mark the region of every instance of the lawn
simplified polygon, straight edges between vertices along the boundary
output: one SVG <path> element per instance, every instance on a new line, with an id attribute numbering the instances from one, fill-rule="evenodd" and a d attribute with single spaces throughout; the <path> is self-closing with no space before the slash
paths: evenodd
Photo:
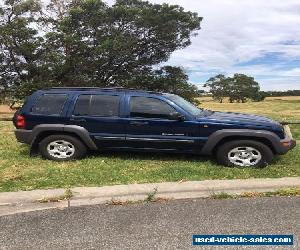
<path id="1" fill-rule="evenodd" d="M 81 186 L 97 186 L 119 184 L 153 182 L 195 180 L 216 179 L 256 178 L 269 177 L 300 176 L 300 146 L 298 146 L 291 152 L 284 156 L 276 157 L 274 163 L 263 169 L 258 169 L 246 168 L 242 169 L 236 168 L 229 168 L 218 166 L 212 159 L 195 156 L 160 154 L 122 153 L 105 153 L 93 154 L 82 160 L 78 161 L 63 163 L 52 162 L 38 157 L 30 158 L 28 154 L 29 150 L 28 146 L 17 143 L 13 133 L 13 125 L 9 122 L 0 122 L 0 191 L 5 191 L 28 190 L 46 188 Z M 213 102 L 210 98 L 201 98 L 201 106 L 209 109 L 251 113 L 266 115 L 278 120 L 300 121 L 300 97 L 279 97 L 277 98 L 269 98 L 263 102 L 257 103 L 234 104 L 226 103 L 221 104 Z M 300 142 L 300 125 L 292 125 L 291 128 L 295 138 Z"/>

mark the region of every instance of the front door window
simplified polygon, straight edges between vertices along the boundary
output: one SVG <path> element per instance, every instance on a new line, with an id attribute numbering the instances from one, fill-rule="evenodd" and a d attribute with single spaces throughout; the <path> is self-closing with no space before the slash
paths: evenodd
<path id="1" fill-rule="evenodd" d="M 168 104 L 160 100 L 155 98 L 143 97 L 131 97 L 130 104 L 130 117 L 133 118 L 148 118 L 165 119 L 170 119 L 172 114 L 172 113 L 176 112 L 176 110 Z"/>

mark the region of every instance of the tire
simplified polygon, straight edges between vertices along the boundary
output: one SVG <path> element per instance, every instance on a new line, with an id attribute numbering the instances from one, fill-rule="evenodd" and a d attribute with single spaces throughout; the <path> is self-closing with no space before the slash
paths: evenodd
<path id="1" fill-rule="evenodd" d="M 50 135 L 42 140 L 39 144 L 39 150 L 42 156 L 47 159 L 57 161 L 66 161 L 83 158 L 86 154 L 87 150 L 86 146 L 78 139 L 72 136 L 66 135 Z"/>
<path id="2" fill-rule="evenodd" d="M 216 157 L 219 164 L 224 165 L 230 167 L 250 167 L 261 168 L 267 166 L 273 159 L 274 155 L 271 149 L 266 145 L 260 142 L 252 140 L 237 140 L 231 141 L 225 143 L 218 147 L 216 154 Z"/>

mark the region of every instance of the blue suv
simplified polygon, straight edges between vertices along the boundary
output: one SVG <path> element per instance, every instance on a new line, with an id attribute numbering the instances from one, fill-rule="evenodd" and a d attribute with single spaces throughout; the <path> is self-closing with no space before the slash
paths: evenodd
<path id="1" fill-rule="evenodd" d="M 176 152 L 215 156 L 219 163 L 228 166 L 249 167 L 264 167 L 273 159 L 274 154 L 285 154 L 297 144 L 292 138 L 289 127 L 265 117 L 247 114 L 209 111 L 199 108 L 182 98 L 173 94 L 118 88 L 52 88 L 50 89 L 37 91 L 28 97 L 24 105 L 14 116 L 15 134 L 18 141 L 31 145 L 31 154 L 39 153 L 45 158 L 52 160 L 61 161 L 77 159 L 84 157 L 88 150 L 130 150 L 152 152 Z"/>

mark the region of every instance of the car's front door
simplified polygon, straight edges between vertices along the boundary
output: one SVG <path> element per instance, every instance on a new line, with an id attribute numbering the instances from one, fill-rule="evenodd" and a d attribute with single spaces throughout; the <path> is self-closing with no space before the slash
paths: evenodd
<path id="1" fill-rule="evenodd" d="M 179 150 L 182 151 L 193 151 L 198 148 L 199 125 L 195 122 L 184 118 L 182 119 L 174 119 L 174 115 L 179 112 L 169 103 L 162 99 L 156 97 L 134 96 L 127 96 L 128 112 L 128 118 L 126 138 L 126 145 L 130 147 L 147 150 L 149 149 L 169 151 Z"/>

